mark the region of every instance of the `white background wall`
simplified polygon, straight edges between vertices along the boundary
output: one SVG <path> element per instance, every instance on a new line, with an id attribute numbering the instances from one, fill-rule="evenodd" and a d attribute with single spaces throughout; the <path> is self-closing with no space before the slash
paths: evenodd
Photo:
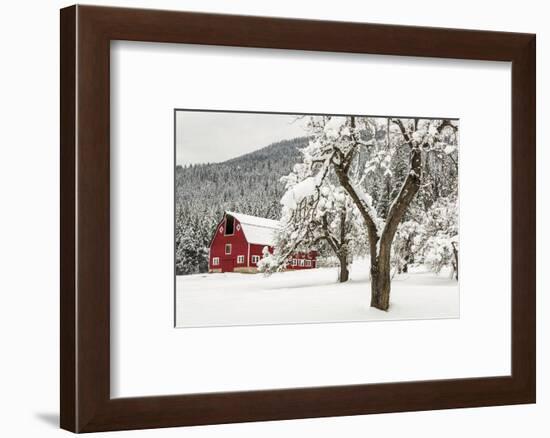
<path id="1" fill-rule="evenodd" d="M 29 0 L 3 3 L 0 27 L 1 60 L 0 67 L 0 346 L 0 434 L 4 436 L 54 436 L 65 433 L 57 429 L 58 407 L 58 330 L 59 208 L 58 121 L 59 9 L 71 2 Z M 549 120 L 550 89 L 544 78 L 550 77 L 550 14 L 545 11 L 545 2 L 533 0 L 513 1 L 474 1 L 450 2 L 422 0 L 415 1 L 395 0 L 388 2 L 270 0 L 260 2 L 252 0 L 112 1 L 97 0 L 95 4 L 340 20 L 512 31 L 537 33 L 538 118 L 538 404 L 534 405 L 304 420 L 130 432 L 123 432 L 127 436 L 239 437 L 318 436 L 387 436 L 458 437 L 487 435 L 501 437 L 526 436 L 532 437 L 547 436 L 550 430 L 548 415 L 550 409 L 549 348 L 548 344 L 550 299 L 543 293 L 548 287 L 548 277 L 543 273 L 548 261 L 549 232 L 542 226 L 548 214 L 548 195 L 544 193 L 549 177 L 542 174 L 550 164 L 548 152 L 541 146 L 550 141 L 544 122 Z"/>

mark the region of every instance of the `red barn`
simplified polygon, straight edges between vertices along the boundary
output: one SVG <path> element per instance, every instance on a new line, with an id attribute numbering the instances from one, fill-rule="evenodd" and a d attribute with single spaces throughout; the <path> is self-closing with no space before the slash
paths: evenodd
<path id="1" fill-rule="evenodd" d="M 280 227 L 278 221 L 232 212 L 225 212 L 224 216 L 217 226 L 210 244 L 209 263 L 209 272 L 257 272 L 257 264 L 263 255 L 263 250 L 266 245 L 271 253 L 274 248 L 275 231 Z M 316 259 L 317 255 L 316 250 L 311 252 L 294 254 L 288 264 L 286 269 L 314 269 L 317 263 Z"/>

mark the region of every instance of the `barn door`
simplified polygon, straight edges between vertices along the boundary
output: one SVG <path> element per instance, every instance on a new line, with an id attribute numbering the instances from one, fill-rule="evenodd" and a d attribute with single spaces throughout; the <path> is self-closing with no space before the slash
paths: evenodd
<path id="1" fill-rule="evenodd" d="M 222 258 L 221 264 L 221 268 L 222 272 L 233 272 L 234 270 L 234 262 L 233 258 Z"/>

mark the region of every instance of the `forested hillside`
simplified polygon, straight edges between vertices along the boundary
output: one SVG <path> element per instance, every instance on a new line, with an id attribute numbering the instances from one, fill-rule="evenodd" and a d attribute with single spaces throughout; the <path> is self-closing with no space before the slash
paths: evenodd
<path id="1" fill-rule="evenodd" d="M 208 271 L 207 249 L 214 229 L 225 210 L 236 211 L 247 214 L 274 219 L 280 219 L 280 200 L 284 192 L 284 184 L 280 182 L 281 177 L 288 174 L 300 157 L 299 149 L 307 145 L 308 141 L 307 136 L 274 143 L 251 153 L 223 162 L 180 166 L 176 167 L 176 269 L 178 275 Z"/>

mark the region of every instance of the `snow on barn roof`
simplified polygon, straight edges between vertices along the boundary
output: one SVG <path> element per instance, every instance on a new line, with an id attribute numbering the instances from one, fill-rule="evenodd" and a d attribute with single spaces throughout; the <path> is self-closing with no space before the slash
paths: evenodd
<path id="1" fill-rule="evenodd" d="M 238 220 L 241 225 L 246 238 L 249 243 L 263 245 L 273 246 L 275 242 L 275 233 L 280 227 L 279 221 L 253 216 L 234 212 L 226 211 L 225 214 L 233 217 Z"/>

